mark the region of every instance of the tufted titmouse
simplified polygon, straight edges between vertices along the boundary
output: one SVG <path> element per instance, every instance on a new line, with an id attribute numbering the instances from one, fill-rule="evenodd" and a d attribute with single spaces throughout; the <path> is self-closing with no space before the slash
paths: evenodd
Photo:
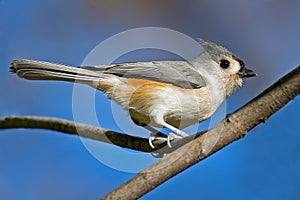
<path id="1" fill-rule="evenodd" d="M 200 44 L 204 47 L 204 51 L 200 55 L 189 61 L 164 61 L 142 62 L 124 63 L 107 65 L 95 66 L 72 67 L 53 63 L 29 60 L 14 60 L 11 65 L 10 70 L 14 73 L 23 78 L 33 80 L 60 80 L 87 84 L 107 94 L 112 99 L 128 111 L 135 124 L 145 127 L 153 132 L 155 127 L 164 127 L 169 129 L 174 133 L 170 133 L 167 138 L 168 144 L 170 147 L 170 139 L 184 137 L 188 135 L 180 130 L 186 127 L 200 122 L 210 117 L 225 99 L 233 93 L 236 89 L 242 85 L 244 78 L 257 76 L 252 70 L 246 68 L 243 62 L 234 54 L 227 49 L 210 41 L 199 39 Z M 163 139 L 153 134 L 149 138 L 149 145 L 153 147 L 152 141 L 157 138 Z"/>

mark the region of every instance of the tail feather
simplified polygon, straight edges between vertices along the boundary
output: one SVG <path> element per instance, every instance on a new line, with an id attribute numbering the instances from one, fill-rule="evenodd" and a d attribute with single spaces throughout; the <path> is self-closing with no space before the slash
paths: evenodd
<path id="1" fill-rule="evenodd" d="M 38 61 L 30 60 L 14 60 L 10 67 L 10 71 L 17 74 L 20 77 L 31 80 L 60 80 L 65 81 L 76 82 L 74 81 L 84 82 L 88 84 L 93 82 L 99 80 L 103 74 L 100 72 L 74 67 L 58 64 L 47 62 Z"/>

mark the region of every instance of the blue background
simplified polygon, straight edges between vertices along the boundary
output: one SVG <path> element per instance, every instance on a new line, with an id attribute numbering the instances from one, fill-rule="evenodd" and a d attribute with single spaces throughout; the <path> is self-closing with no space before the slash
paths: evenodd
<path id="1" fill-rule="evenodd" d="M 93 48 L 102 41 L 120 32 L 133 28 L 149 26 L 170 28 L 188 35 L 193 38 L 202 37 L 222 44 L 238 54 L 248 66 L 259 74 L 255 79 L 248 80 L 244 86 L 227 100 L 227 113 L 232 112 L 268 87 L 279 78 L 300 64 L 299 50 L 300 42 L 299 36 L 300 28 L 300 2 L 295 0 L 279 1 L 275 0 L 247 1 L 230 0 L 226 1 L 211 0 L 201 1 L 166 0 L 162 1 L 123 1 L 85 0 L 45 1 L 29 0 L 25 1 L 9 0 L 0 0 L 0 116 L 13 115 L 31 115 L 55 117 L 72 120 L 72 84 L 62 82 L 26 81 L 8 73 L 9 64 L 13 59 L 24 58 L 50 61 L 78 66 Z M 297 97 L 265 123 L 256 127 L 244 138 L 223 149 L 207 159 L 176 176 L 142 198 L 143 199 L 242 199 L 300 199 L 300 193 L 300 114 L 300 97 Z M 131 178 L 135 175 L 110 168 L 97 160 L 87 151 L 78 137 L 45 130 L 14 129 L 0 131 L 0 199 L 98 199 Z M 154 52 L 151 54 L 127 54 L 117 61 L 134 61 L 166 58 Z M 102 115 L 109 115 L 109 102 L 100 92 L 99 97 L 99 105 L 106 105 Z M 103 127 L 118 130 L 115 123 L 110 118 L 102 123 Z"/>

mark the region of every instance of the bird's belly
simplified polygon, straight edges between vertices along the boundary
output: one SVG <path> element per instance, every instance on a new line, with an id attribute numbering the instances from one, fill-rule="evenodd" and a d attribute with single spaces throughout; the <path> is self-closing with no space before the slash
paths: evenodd
<path id="1" fill-rule="evenodd" d="M 208 118 L 213 112 L 210 105 L 211 103 L 208 92 L 206 88 L 192 89 L 184 89 L 173 86 L 165 87 L 165 85 L 151 85 L 147 84 L 149 85 L 144 85 L 133 92 L 130 98 L 129 105 L 129 111 L 130 115 L 134 122 L 140 125 L 149 125 L 158 127 L 162 127 L 161 126 L 152 121 L 149 116 L 151 112 L 155 109 L 160 109 L 164 110 L 164 121 L 173 126 L 181 129 L 186 127 L 200 122 Z"/>

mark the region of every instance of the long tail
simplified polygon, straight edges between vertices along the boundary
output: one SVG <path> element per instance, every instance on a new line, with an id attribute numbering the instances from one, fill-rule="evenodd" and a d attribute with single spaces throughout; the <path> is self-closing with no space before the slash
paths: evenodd
<path id="1" fill-rule="evenodd" d="M 87 84 L 91 85 L 100 79 L 103 75 L 102 70 L 95 71 L 81 68 L 77 67 L 72 67 L 64 65 L 46 62 L 30 60 L 14 60 L 10 67 L 10 71 L 17 74 L 20 77 L 31 80 L 59 80 L 73 82 L 78 82 Z"/>

